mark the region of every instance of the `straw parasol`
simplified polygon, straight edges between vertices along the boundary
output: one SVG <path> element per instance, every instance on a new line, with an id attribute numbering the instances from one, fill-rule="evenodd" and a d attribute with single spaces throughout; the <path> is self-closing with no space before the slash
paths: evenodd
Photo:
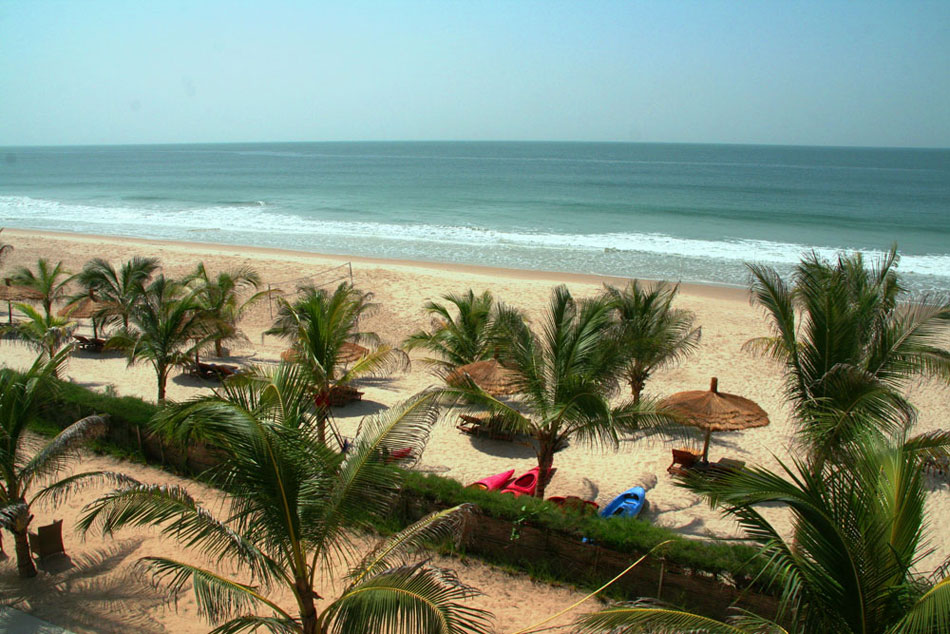
<path id="1" fill-rule="evenodd" d="M 768 414 L 753 401 L 737 395 L 718 392 L 718 378 L 712 377 L 709 391 L 694 390 L 676 393 L 661 401 L 661 407 L 670 410 L 679 417 L 679 422 L 706 430 L 702 460 L 707 461 L 710 438 L 712 431 L 733 431 L 769 425 Z"/>
<path id="2" fill-rule="evenodd" d="M 69 303 L 57 312 L 60 317 L 70 317 L 78 319 L 90 318 L 92 322 L 93 337 L 98 339 L 98 326 L 94 315 L 104 307 L 103 303 L 96 300 L 92 296 L 87 296 Z"/>
<path id="3" fill-rule="evenodd" d="M 446 381 L 449 385 L 456 386 L 463 382 L 463 377 L 467 376 L 484 391 L 493 396 L 505 396 L 517 393 L 518 389 L 517 373 L 504 367 L 497 359 L 491 359 L 478 361 L 458 367 L 446 377 Z"/>
<path id="4" fill-rule="evenodd" d="M 352 342 L 347 341 L 342 343 L 340 349 L 339 360 L 346 364 L 352 363 L 369 354 L 370 350 L 362 346 Z"/>
<path id="5" fill-rule="evenodd" d="M 12 301 L 32 301 L 42 299 L 44 295 L 40 292 L 26 287 L 13 285 L 10 278 L 5 278 L 3 285 L 0 285 L 0 300 L 7 300 L 8 308 L 8 320 L 12 325 Z"/>

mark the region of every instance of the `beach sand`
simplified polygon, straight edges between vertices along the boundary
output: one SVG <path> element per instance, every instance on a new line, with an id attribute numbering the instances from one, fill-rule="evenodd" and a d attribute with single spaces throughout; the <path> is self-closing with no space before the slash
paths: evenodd
<path id="1" fill-rule="evenodd" d="M 373 292 L 380 309 L 363 324 L 396 346 L 411 332 L 430 325 L 423 304 L 449 292 L 490 289 L 497 298 L 537 318 L 544 312 L 553 285 L 564 282 L 577 297 L 597 293 L 604 282 L 624 283 L 603 277 L 318 255 L 248 247 L 163 242 L 6 229 L 2 239 L 14 245 L 0 275 L 19 265 L 34 265 L 39 256 L 62 262 L 75 273 L 92 257 L 105 257 L 118 265 L 136 254 L 159 257 L 166 275 L 181 276 L 202 260 L 211 272 L 244 264 L 255 267 L 270 284 L 293 291 L 294 281 L 327 272 L 321 280 L 352 274 L 356 287 Z M 751 398 L 768 412 L 772 424 L 764 428 L 713 435 L 709 458 L 729 457 L 774 469 L 793 456 L 794 444 L 788 409 L 783 403 L 780 367 L 740 350 L 745 340 L 768 333 L 767 321 L 749 304 L 746 291 L 734 288 L 682 285 L 676 305 L 694 312 L 703 331 L 700 350 L 678 367 L 659 372 L 647 383 L 646 394 L 659 397 L 682 390 L 707 389 L 712 375 L 719 378 L 719 390 Z M 149 533 L 128 531 L 111 540 L 67 536 L 67 550 L 75 559 L 105 557 L 104 562 L 91 561 L 89 570 L 104 572 L 71 579 L 40 578 L 29 587 L 57 586 L 52 595 L 34 591 L 30 606 L 40 616 L 77 631 L 123 631 L 124 616 L 116 616 L 117 624 L 94 619 L 100 607 L 133 593 L 116 614 L 142 619 L 142 631 L 205 631 L 188 596 L 178 603 L 179 611 L 160 605 L 153 591 L 133 590 L 121 580 L 137 557 L 157 551 L 174 557 L 180 548 Z M 670 444 L 654 438 L 624 442 L 617 451 L 574 444 L 555 456 L 556 474 L 547 495 L 579 495 L 604 504 L 630 486 L 641 485 L 648 489 L 645 519 L 692 536 L 737 537 L 736 526 L 687 492 L 674 486 L 666 471 L 671 459 Z M 511 468 L 521 472 L 536 464 L 528 447 L 472 438 L 455 430 L 455 420 L 446 417 L 436 428 L 418 468 L 468 482 Z M 509 575 L 482 565 L 450 561 L 464 581 L 487 592 L 478 602 L 498 615 L 498 631 L 512 631 L 542 618 L 580 595 L 566 589 L 539 587 L 523 577 Z M 70 360 L 66 375 L 75 382 L 100 390 L 112 385 L 118 394 L 156 399 L 155 375 L 148 364 L 129 367 L 122 356 L 79 353 Z M 352 434 L 362 416 L 398 401 L 437 381 L 417 362 L 409 373 L 388 379 L 362 382 L 363 401 L 334 412 L 343 434 Z M 272 310 L 266 301 L 254 308 L 241 325 L 250 341 L 231 347 L 229 361 L 243 363 L 275 363 L 287 343 L 261 333 L 271 325 Z M 934 550 L 917 568 L 931 570 L 950 554 L 950 531 L 934 529 L 950 522 L 950 488 L 934 481 L 926 504 L 931 519 L 930 545 Z M 919 410 L 918 432 L 944 428 L 950 408 L 950 390 L 934 381 L 920 381 L 909 395 Z M 169 380 L 169 399 L 182 400 L 211 389 L 196 379 L 182 375 Z M 0 344 L 0 363 L 22 369 L 34 358 L 30 349 L 5 341 Z M 64 516 L 69 527 L 90 495 L 85 495 L 56 510 L 38 509 L 36 524 Z M 138 466 L 115 465 L 149 482 L 176 480 L 159 470 Z M 11 561 L 0 562 L 0 577 L 7 579 L 13 572 Z M 83 468 L 111 462 L 108 458 L 90 456 Z M 84 607 L 76 612 L 66 606 L 77 601 Z M 215 492 L 201 491 L 213 503 Z M 788 531 L 787 520 L 775 518 Z M 91 332 L 87 321 L 80 332 Z"/>

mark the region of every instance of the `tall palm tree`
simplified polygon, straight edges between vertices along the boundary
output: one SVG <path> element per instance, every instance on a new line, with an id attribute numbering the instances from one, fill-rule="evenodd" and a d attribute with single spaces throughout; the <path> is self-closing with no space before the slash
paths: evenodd
<path id="1" fill-rule="evenodd" d="M 675 364 L 688 357 L 697 349 L 701 335 L 701 328 L 694 326 L 694 315 L 689 311 L 672 307 L 679 285 L 670 285 L 665 282 L 657 282 L 648 288 L 640 285 L 637 280 L 633 280 L 622 290 L 607 286 L 603 295 L 613 311 L 615 322 L 612 335 L 616 342 L 618 353 L 626 360 L 623 374 L 635 401 L 639 401 L 646 382 L 654 371 Z"/>
<path id="2" fill-rule="evenodd" d="M 9 252 L 13 250 L 13 246 L 11 244 L 0 241 L 0 264 L 1 266 L 4 258 Z M 4 228 L 0 228 L 0 232 L 1 234 Z"/>
<path id="3" fill-rule="evenodd" d="M 14 534 L 18 572 L 21 577 L 36 576 L 36 569 L 31 556 L 27 535 L 32 518 L 31 505 L 47 501 L 55 503 L 79 487 L 105 482 L 119 483 L 124 482 L 123 476 L 107 472 L 87 472 L 72 475 L 57 481 L 53 481 L 69 463 L 79 445 L 103 433 L 106 428 L 106 420 L 100 416 L 90 416 L 75 422 L 43 445 L 31 440 L 26 433 L 28 426 L 36 420 L 41 403 L 55 388 L 54 375 L 66 358 L 63 351 L 49 359 L 38 358 L 24 374 L 7 368 L 0 369 L 0 526 Z M 42 489 L 34 491 L 35 486 L 44 484 Z"/>
<path id="4" fill-rule="evenodd" d="M 44 258 L 38 258 L 36 272 L 26 267 L 20 267 L 15 270 L 11 279 L 13 285 L 20 286 L 31 289 L 38 293 L 47 318 L 52 314 L 52 304 L 57 300 L 65 296 L 67 291 L 67 286 L 73 278 L 63 266 L 62 262 L 58 262 L 54 267 L 49 261 Z"/>
<path id="5" fill-rule="evenodd" d="M 780 612 L 775 622 L 747 612 L 725 624 L 668 606 L 647 602 L 617 606 L 581 618 L 579 631 L 585 634 L 649 632 L 828 632 L 861 634 L 932 633 L 950 629 L 950 577 L 945 576 L 950 559 L 928 576 L 914 574 L 913 568 L 926 553 L 925 487 L 920 459 L 932 451 L 945 451 L 950 444 L 950 431 L 894 442 L 884 442 L 878 437 L 863 437 L 845 464 L 835 464 L 817 473 L 806 461 L 795 460 L 795 469 L 782 465 L 783 474 L 757 468 L 726 474 L 716 479 L 690 478 L 684 485 L 703 496 L 739 522 L 747 537 L 761 546 L 769 571 L 783 584 Z M 787 541 L 759 510 L 771 506 L 785 508 L 794 520 L 794 542 Z"/>
<path id="6" fill-rule="evenodd" d="M 42 357 L 51 360 L 70 338 L 76 327 L 76 323 L 67 318 L 49 314 L 44 315 L 28 304 L 18 303 L 15 307 L 25 315 L 27 319 L 5 329 L 14 333 L 19 339 L 40 352 Z"/>
<path id="7" fill-rule="evenodd" d="M 358 329 L 360 319 L 376 308 L 371 302 L 372 295 L 357 289 L 347 283 L 342 283 L 332 293 L 322 288 L 310 287 L 302 289 L 296 301 L 281 300 L 275 326 L 265 332 L 286 338 L 292 342 L 295 352 L 295 361 L 309 369 L 315 402 L 320 406 L 321 415 L 318 424 L 318 437 L 325 441 L 325 428 L 329 415 L 329 397 L 331 391 L 360 377 L 375 376 L 387 376 L 393 372 L 408 369 L 410 360 L 404 352 L 379 343 L 378 334 Z M 372 346 L 370 351 L 349 365 L 344 363 L 346 342 L 360 343 Z"/>
<path id="8" fill-rule="evenodd" d="M 407 350 L 422 348 L 437 356 L 424 359 L 424 363 L 434 368 L 437 373 L 444 376 L 460 366 L 492 358 L 498 346 L 497 339 L 502 318 L 508 311 L 498 305 L 490 292 L 486 290 L 477 296 L 470 288 L 465 294 L 450 293 L 442 297 L 448 303 L 428 302 L 425 307 L 436 323 L 431 331 L 421 330 L 408 337 L 403 347 Z M 449 306 L 454 306 L 454 311 Z"/>
<path id="9" fill-rule="evenodd" d="M 514 373 L 517 392 L 511 401 L 502 401 L 485 392 L 470 380 L 460 385 L 441 388 L 441 393 L 450 400 L 466 402 L 489 411 L 504 429 L 531 436 L 534 440 L 540 475 L 535 495 L 543 498 L 549 480 L 555 452 L 573 437 L 593 443 L 617 446 L 622 434 L 639 430 L 661 430 L 669 420 L 655 411 L 651 402 L 628 402 L 612 407 L 609 396 L 615 390 L 621 362 L 608 335 L 610 324 L 609 305 L 601 298 L 576 302 L 565 286 L 558 286 L 553 292 L 540 336 L 532 332 L 522 317 L 506 322 L 505 345 L 500 351 L 503 364 Z"/>
<path id="10" fill-rule="evenodd" d="M 109 340 L 108 346 L 124 350 L 131 364 L 144 360 L 149 362 L 155 371 L 157 382 L 157 398 L 160 403 L 165 400 L 167 380 L 173 367 L 189 363 L 189 352 L 204 341 L 205 333 L 198 305 L 191 294 L 186 294 L 181 283 L 159 275 L 145 289 L 141 300 L 130 315 L 130 328 L 119 332 Z"/>
<path id="11" fill-rule="evenodd" d="M 920 297 L 913 303 L 901 303 L 903 291 L 896 270 L 898 258 L 895 247 L 870 269 L 860 253 L 840 256 L 832 264 L 813 253 L 806 255 L 793 273 L 793 287 L 785 283 L 773 268 L 751 264 L 753 303 L 765 309 L 774 334 L 748 341 L 747 349 L 770 356 L 784 365 L 786 395 L 794 407 L 800 437 L 813 459 L 821 463 L 833 456 L 840 448 L 866 433 L 891 434 L 905 428 L 915 412 L 902 394 L 912 376 L 950 376 L 950 353 L 943 346 L 950 318 L 950 303 Z"/>
<path id="12" fill-rule="evenodd" d="M 211 330 L 214 344 L 215 356 L 222 356 L 222 342 L 243 338 L 237 324 L 244 313 L 258 301 L 268 295 L 268 291 L 256 292 L 242 302 L 241 294 L 252 289 L 256 290 L 260 287 L 261 279 L 258 273 L 250 267 L 244 266 L 228 271 L 219 272 L 215 277 L 209 276 L 203 262 L 198 264 L 195 271 L 187 277 L 186 282 L 195 292 L 195 298 L 200 306 L 207 327 Z"/>
<path id="13" fill-rule="evenodd" d="M 86 263 L 82 271 L 75 277 L 85 292 L 70 299 L 75 301 L 87 297 L 93 297 L 101 307 L 93 319 L 105 325 L 120 325 L 123 329 L 128 330 L 130 317 L 143 296 L 145 285 L 159 267 L 159 259 L 136 256 L 121 266 L 118 271 L 106 259 L 96 258 Z"/>
<path id="14" fill-rule="evenodd" d="M 180 488 L 141 484 L 123 487 L 90 504 L 80 522 L 81 530 L 96 528 L 107 534 L 127 525 L 159 525 L 164 533 L 212 558 L 236 565 L 244 579 L 232 579 L 190 562 L 152 556 L 144 560 L 153 573 L 177 592 L 190 583 L 201 613 L 220 626 L 214 631 L 235 632 L 260 628 L 275 632 L 427 632 L 436 633 L 487 632 L 486 613 L 461 603 L 474 593 L 450 574 L 422 564 L 409 564 L 409 552 L 426 540 L 453 532 L 465 511 L 462 507 L 439 512 L 392 536 L 357 562 L 352 542 L 353 531 L 369 527 L 369 520 L 383 518 L 400 489 L 403 471 L 384 460 L 384 450 L 409 446 L 419 453 L 437 416 L 434 394 L 426 393 L 364 420 L 353 448 L 345 455 L 333 452 L 316 437 L 316 421 L 306 369 L 292 363 L 226 384 L 218 394 L 167 407 L 157 419 L 156 429 L 185 442 L 198 438 L 218 445 L 227 457 L 209 475 L 228 498 L 220 520 Z M 328 565 L 341 555 L 352 567 L 344 593 L 319 612 L 316 603 Z M 294 607 L 283 606 L 265 596 L 281 586 L 295 598 Z"/>

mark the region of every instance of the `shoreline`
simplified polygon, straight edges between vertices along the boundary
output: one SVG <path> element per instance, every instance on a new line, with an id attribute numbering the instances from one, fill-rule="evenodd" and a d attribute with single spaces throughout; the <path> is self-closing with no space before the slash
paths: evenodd
<path id="1" fill-rule="evenodd" d="M 198 242 L 72 232 L 31 229 L 5 228 L 0 236 L 5 236 L 5 243 L 12 237 L 29 238 L 33 237 L 74 242 L 97 243 L 112 243 L 126 247 L 141 246 L 153 246 L 185 252 L 203 251 L 231 257 L 240 256 L 261 260 L 270 259 L 328 260 L 342 265 L 349 262 L 376 266 L 415 269 L 422 273 L 456 273 L 528 281 L 547 281 L 553 284 L 601 284 L 624 285 L 633 278 L 650 283 L 660 281 L 654 279 L 514 268 L 449 262 L 439 262 L 331 254 L 269 247 L 212 242 Z M 748 302 L 750 294 L 746 288 L 724 284 L 666 281 L 678 284 L 680 295 Z M 246 252 L 235 253 L 235 248 Z"/>

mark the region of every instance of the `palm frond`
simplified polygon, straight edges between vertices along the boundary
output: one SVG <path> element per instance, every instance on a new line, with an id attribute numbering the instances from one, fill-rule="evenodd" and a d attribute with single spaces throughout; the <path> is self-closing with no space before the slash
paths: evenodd
<path id="1" fill-rule="evenodd" d="M 29 506 L 22 502 L 17 502 L 0 508 L 0 527 L 11 531 L 18 530 L 27 525 L 31 517 Z"/>
<path id="2" fill-rule="evenodd" d="M 209 634 L 238 634 L 242 632 L 255 632 L 263 630 L 275 634 L 300 634 L 302 628 L 298 621 L 286 618 L 248 615 L 243 615 L 230 620 L 210 630 Z"/>
<path id="3" fill-rule="evenodd" d="M 576 620 L 574 631 L 578 634 L 633 634 L 639 632 L 647 632 L 653 634 L 679 634 L 683 632 L 690 632 L 712 634 L 747 634 L 773 632 L 785 632 L 779 628 L 772 630 L 748 630 L 710 618 L 671 608 L 650 600 L 644 600 L 633 603 L 610 607 L 600 611 L 583 615 Z"/>
<path id="4" fill-rule="evenodd" d="M 491 631 L 489 614 L 482 610 L 466 606 L 462 601 L 475 595 L 478 591 L 462 584 L 452 572 L 418 564 L 389 570 L 367 579 L 349 590 L 327 607 L 323 617 L 329 631 L 340 634 L 352 632 L 373 632 L 379 634 L 394 634 L 411 631 L 439 634 L 487 633 Z"/>
<path id="5" fill-rule="evenodd" d="M 230 557 L 249 569 L 254 579 L 267 583 L 273 578 L 281 574 L 279 566 L 250 540 L 215 518 L 192 498 L 185 489 L 175 486 L 137 484 L 117 489 L 86 505 L 76 527 L 83 533 L 94 530 L 108 536 L 124 526 L 160 526 L 162 534 L 177 539 L 183 546 L 196 548 L 209 557 L 216 559 Z"/>
<path id="6" fill-rule="evenodd" d="M 77 449 L 84 443 L 93 438 L 103 435 L 108 428 L 107 416 L 91 415 L 73 423 L 51 440 L 21 468 L 18 477 L 23 483 L 24 490 L 35 480 L 42 477 L 51 477 L 66 467 L 67 461 L 73 458 Z"/>
<path id="7" fill-rule="evenodd" d="M 926 634 L 950 631 L 950 576 L 937 583 L 921 596 L 902 619 L 892 627 L 888 629 L 888 634 L 894 633 L 911 634 Z"/>
<path id="8" fill-rule="evenodd" d="M 119 487 L 132 485 L 137 483 L 134 479 L 122 473 L 107 471 L 94 471 L 71 475 L 48 486 L 33 494 L 30 500 L 30 504 L 49 504 L 55 506 L 60 504 L 64 499 L 73 494 L 89 487 L 98 487 L 105 483 Z"/>
<path id="9" fill-rule="evenodd" d="M 354 585 L 358 585 L 364 578 L 371 576 L 385 569 L 406 565 L 411 552 L 421 548 L 428 543 L 449 537 L 457 536 L 474 507 L 470 504 L 464 504 L 432 513 L 381 542 L 363 558 L 359 565 L 351 569 L 348 576 Z"/>
<path id="10" fill-rule="evenodd" d="M 280 608 L 277 604 L 258 593 L 256 588 L 224 577 L 212 571 L 198 566 L 161 557 L 145 557 L 141 561 L 151 572 L 156 582 L 169 588 L 173 594 L 179 595 L 190 582 L 196 601 L 199 615 L 213 622 L 232 618 L 253 608 L 265 606 L 280 615 L 288 622 L 293 622 L 292 617 Z"/>

